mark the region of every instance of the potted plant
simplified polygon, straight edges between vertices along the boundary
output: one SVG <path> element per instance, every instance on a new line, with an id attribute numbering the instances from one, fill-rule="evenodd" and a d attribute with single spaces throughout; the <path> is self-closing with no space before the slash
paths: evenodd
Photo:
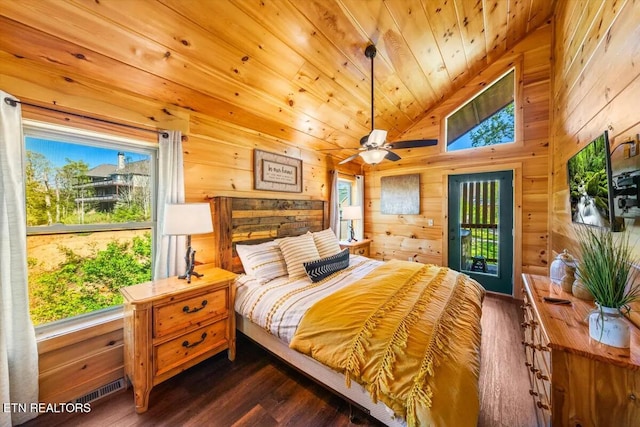
<path id="1" fill-rule="evenodd" d="M 577 273 L 582 283 L 594 297 L 597 307 L 589 316 L 589 324 L 590 336 L 600 342 L 617 347 L 628 348 L 630 344 L 630 339 L 628 325 L 622 317 L 624 313 L 629 311 L 629 304 L 640 297 L 640 284 L 636 280 L 638 276 L 638 260 L 635 256 L 629 243 L 629 235 L 625 233 L 612 233 L 609 229 L 586 226 L 582 226 L 578 228 L 579 247 L 581 254 L 580 261 L 577 267 Z"/>

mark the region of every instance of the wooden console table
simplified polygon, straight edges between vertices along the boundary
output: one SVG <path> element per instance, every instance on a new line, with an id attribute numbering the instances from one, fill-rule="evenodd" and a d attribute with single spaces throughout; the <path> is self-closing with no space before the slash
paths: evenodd
<path id="1" fill-rule="evenodd" d="M 539 424 L 566 427 L 577 427 L 640 426 L 640 330 L 631 324 L 631 349 L 620 349 L 599 343 L 589 338 L 587 315 L 596 307 L 593 303 L 578 299 L 560 290 L 551 291 L 551 280 L 545 276 L 523 274 L 524 293 L 524 340 L 524 344 L 532 387 L 530 391 L 538 408 Z M 554 305 L 544 301 L 543 296 L 550 296 L 569 299 L 572 305 Z"/>

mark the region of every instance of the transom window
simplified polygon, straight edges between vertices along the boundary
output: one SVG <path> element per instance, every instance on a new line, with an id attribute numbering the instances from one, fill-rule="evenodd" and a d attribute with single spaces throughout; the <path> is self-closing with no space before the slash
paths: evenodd
<path id="1" fill-rule="evenodd" d="M 157 147 L 148 143 L 68 128 L 30 123 L 24 129 L 26 154 L 25 173 L 27 220 L 27 249 L 30 307 L 32 321 L 36 326 L 116 306 L 123 303 L 119 288 L 150 280 L 152 272 L 152 246 L 155 197 Z"/>
<path id="2" fill-rule="evenodd" d="M 453 151 L 498 144 L 511 143 L 515 141 L 514 97 L 515 89 L 515 70 L 512 69 L 446 118 L 446 129 L 447 151 Z"/>

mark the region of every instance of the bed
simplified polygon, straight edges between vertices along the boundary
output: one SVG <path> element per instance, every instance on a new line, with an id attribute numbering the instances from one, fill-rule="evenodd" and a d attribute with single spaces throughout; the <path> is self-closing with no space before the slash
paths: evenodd
<path id="1" fill-rule="evenodd" d="M 221 266 L 239 273 L 236 298 L 237 329 L 252 340 L 387 425 L 476 426 L 479 409 L 478 388 L 481 307 L 484 291 L 481 286 L 467 276 L 444 267 L 394 260 L 384 262 L 346 253 L 337 247 L 337 239 L 327 227 L 326 202 L 310 201 L 230 198 L 214 198 L 214 212 L 220 231 L 217 235 L 217 257 Z M 282 259 L 273 262 L 277 252 Z"/>

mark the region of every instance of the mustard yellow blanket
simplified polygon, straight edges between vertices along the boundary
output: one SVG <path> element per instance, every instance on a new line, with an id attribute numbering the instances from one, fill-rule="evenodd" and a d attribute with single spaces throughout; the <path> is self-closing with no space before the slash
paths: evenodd
<path id="1" fill-rule="evenodd" d="M 479 412 L 478 383 L 480 348 L 480 326 L 481 308 L 484 290 L 477 282 L 465 275 L 447 268 L 405 261 L 390 260 L 359 281 L 317 302 L 303 317 L 289 346 L 346 375 L 347 387 L 352 380 L 363 385 L 369 392 L 374 402 L 380 400 L 406 421 L 409 426 L 434 426 L 453 427 L 476 426 Z"/>

